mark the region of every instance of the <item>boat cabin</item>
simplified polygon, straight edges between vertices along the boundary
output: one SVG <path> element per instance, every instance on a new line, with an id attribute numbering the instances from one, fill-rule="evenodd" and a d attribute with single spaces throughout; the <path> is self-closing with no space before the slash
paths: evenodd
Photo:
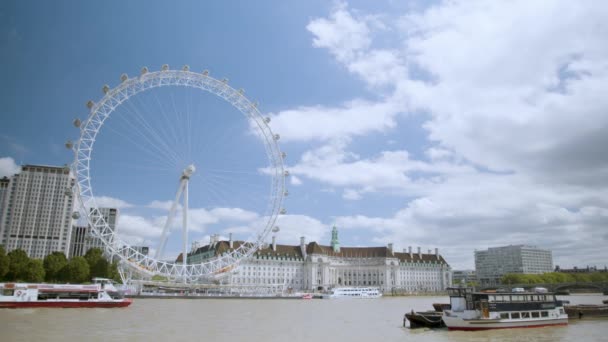
<path id="1" fill-rule="evenodd" d="M 558 300 L 553 293 L 519 292 L 475 292 L 470 288 L 449 288 L 448 292 L 450 299 L 452 312 L 463 312 L 466 310 L 471 310 L 480 312 L 482 318 L 512 319 L 541 318 L 549 316 L 549 311 L 560 307 L 563 312 L 563 305 L 562 301 Z"/>

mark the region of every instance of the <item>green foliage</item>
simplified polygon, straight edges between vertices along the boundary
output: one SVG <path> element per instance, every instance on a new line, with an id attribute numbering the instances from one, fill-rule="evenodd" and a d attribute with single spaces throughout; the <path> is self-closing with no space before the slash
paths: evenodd
<path id="1" fill-rule="evenodd" d="M 8 253 L 9 261 L 9 270 L 6 276 L 7 280 L 15 281 L 24 280 L 26 275 L 25 274 L 30 260 L 25 251 L 20 249 L 16 249 Z"/>
<path id="2" fill-rule="evenodd" d="M 85 258 L 81 257 L 73 257 L 61 271 L 62 279 L 65 281 L 73 283 L 81 283 L 89 280 L 89 275 L 90 273 L 89 266 Z"/>
<path id="3" fill-rule="evenodd" d="M 108 261 L 104 258 L 102 249 L 97 248 L 92 248 L 87 251 L 84 257 L 89 265 L 90 273 L 91 278 L 96 277 L 109 278 L 109 267 L 110 265 Z"/>
<path id="4" fill-rule="evenodd" d="M 502 284 L 508 285 L 517 284 L 554 284 L 571 283 L 582 282 L 586 283 L 593 282 L 604 282 L 608 281 L 608 273 L 604 272 L 584 273 L 572 273 L 550 272 L 551 273 L 537 274 L 505 274 L 501 279 Z"/>
<path id="5" fill-rule="evenodd" d="M 9 271 L 10 262 L 9 258 L 6 254 L 4 247 L 0 245 L 0 280 L 4 279 L 4 278 Z"/>
<path id="6" fill-rule="evenodd" d="M 45 275 L 45 270 L 43 265 L 43 261 L 38 259 L 30 259 L 28 263 L 26 268 L 23 273 L 23 280 L 27 282 L 31 282 L 35 283 L 44 281 Z"/>
<path id="7" fill-rule="evenodd" d="M 154 275 L 152 278 L 153 281 L 167 281 L 167 278 L 159 275 Z"/>
<path id="8" fill-rule="evenodd" d="M 108 272 L 108 278 L 118 282 L 122 282 L 122 280 L 118 271 L 118 262 L 114 262 L 110 264 Z"/>
<path id="9" fill-rule="evenodd" d="M 56 251 L 50 254 L 45 257 L 43 262 L 45 273 L 45 280 L 51 282 L 56 282 L 61 280 L 61 272 L 64 267 L 69 263 L 64 253 Z"/>

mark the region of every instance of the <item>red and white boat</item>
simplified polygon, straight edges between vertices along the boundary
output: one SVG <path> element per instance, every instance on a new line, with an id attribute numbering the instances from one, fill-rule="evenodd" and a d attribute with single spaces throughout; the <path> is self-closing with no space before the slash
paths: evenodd
<path id="1" fill-rule="evenodd" d="M 121 294 L 108 279 L 96 278 L 94 284 L 88 285 L 54 284 L 1 283 L 0 284 L 0 308 L 33 308 L 48 307 L 71 308 L 105 308 L 124 307 L 128 306 L 132 303 L 132 299 L 124 298 Z"/>

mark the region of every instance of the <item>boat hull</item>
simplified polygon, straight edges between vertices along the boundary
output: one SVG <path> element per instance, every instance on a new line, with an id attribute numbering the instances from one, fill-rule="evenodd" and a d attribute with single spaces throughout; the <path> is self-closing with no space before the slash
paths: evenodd
<path id="1" fill-rule="evenodd" d="M 414 312 L 405 314 L 406 318 L 410 321 L 410 328 L 414 329 L 415 328 L 420 328 L 424 327 L 431 328 L 435 328 L 446 327 L 442 320 L 442 315 L 437 312 L 433 311 L 431 312 Z"/>
<path id="2" fill-rule="evenodd" d="M 127 307 L 132 303 L 132 299 L 126 299 L 122 301 L 33 301 L 27 302 L 23 301 L 17 302 L 0 302 L 0 308 L 71 308 L 108 308 Z"/>
<path id="3" fill-rule="evenodd" d="M 482 330 L 500 329 L 521 328 L 535 328 L 553 326 L 564 326 L 568 324 L 568 319 L 564 318 L 545 320 L 514 321 L 507 321 L 483 319 L 473 320 L 464 320 L 460 318 L 443 316 L 443 320 L 450 331 L 451 330 L 473 331 Z"/>

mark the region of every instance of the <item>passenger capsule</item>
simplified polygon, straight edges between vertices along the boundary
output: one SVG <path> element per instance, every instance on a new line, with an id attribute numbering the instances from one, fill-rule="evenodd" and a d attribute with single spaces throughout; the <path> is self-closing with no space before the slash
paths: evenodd
<path id="1" fill-rule="evenodd" d="M 244 90 L 243 88 L 242 88 L 238 90 L 239 94 L 242 95 L 243 95 L 245 91 Z"/>
<path id="2" fill-rule="evenodd" d="M 189 71 L 190 69 L 189 65 L 185 65 L 182 67 L 182 71 Z"/>
<path id="3" fill-rule="evenodd" d="M 227 84 L 228 83 L 228 79 L 227 78 L 223 78 L 221 81 L 222 83 Z"/>
<path id="4" fill-rule="evenodd" d="M 276 227 L 273 227 L 272 232 L 276 233 L 280 231 L 280 228 L 278 226 L 274 226 Z"/>
<path id="5" fill-rule="evenodd" d="M 145 75 L 149 71 L 147 67 L 143 67 L 140 72 L 141 75 Z"/>
<path id="6" fill-rule="evenodd" d="M 73 211 L 72 217 L 74 220 L 78 220 L 80 217 L 80 213 L 76 211 L 74 213 Z"/>
<path id="7" fill-rule="evenodd" d="M 288 196 L 289 195 L 289 191 L 286 190 L 284 193 L 284 196 Z"/>
<path id="8" fill-rule="evenodd" d="M 65 195 L 67 196 L 71 196 L 72 194 L 72 189 L 70 188 L 66 188 L 64 192 Z"/>
<path id="9" fill-rule="evenodd" d="M 80 128 L 81 126 L 81 120 L 77 118 L 73 121 L 73 124 L 76 128 Z"/>
<path id="10" fill-rule="evenodd" d="M 290 172 L 287 170 L 284 171 L 284 176 L 286 177 L 290 176 Z"/>
<path id="11" fill-rule="evenodd" d="M 68 149 L 72 149 L 73 147 L 74 146 L 72 141 L 71 140 L 67 140 L 65 144 L 65 147 Z"/>
<path id="12" fill-rule="evenodd" d="M 124 81 L 128 80 L 128 75 L 125 73 L 124 73 L 120 76 L 120 80 L 123 82 L 126 82 Z"/>
<path id="13" fill-rule="evenodd" d="M 102 89 L 103 93 L 106 94 L 108 93 L 110 88 L 109 87 L 107 84 L 103 86 Z"/>
<path id="14" fill-rule="evenodd" d="M 280 135 L 279 134 L 275 134 L 273 138 L 274 138 L 275 141 L 278 141 L 280 139 Z"/>
<path id="15" fill-rule="evenodd" d="M 88 109 L 90 109 L 94 106 L 94 102 L 91 100 L 89 100 L 86 105 Z"/>
<path id="16" fill-rule="evenodd" d="M 163 64 L 161 67 L 161 71 L 165 71 L 169 70 L 169 65 L 167 64 Z"/>
<path id="17" fill-rule="evenodd" d="M 287 155 L 284 151 L 283 153 L 282 151 L 281 156 L 284 160 L 285 159 Z"/>
<path id="18" fill-rule="evenodd" d="M 268 124 L 269 123 L 271 122 L 271 118 L 269 117 L 265 117 L 264 120 L 264 122 Z"/>
<path id="19" fill-rule="evenodd" d="M 284 213 L 285 215 L 287 211 L 285 210 L 287 209 L 282 208 L 284 209 L 281 209 L 280 214 L 284 215 Z"/>
<path id="20" fill-rule="evenodd" d="M 209 71 L 207 70 L 205 70 L 201 73 L 205 76 L 208 76 L 209 75 Z"/>

